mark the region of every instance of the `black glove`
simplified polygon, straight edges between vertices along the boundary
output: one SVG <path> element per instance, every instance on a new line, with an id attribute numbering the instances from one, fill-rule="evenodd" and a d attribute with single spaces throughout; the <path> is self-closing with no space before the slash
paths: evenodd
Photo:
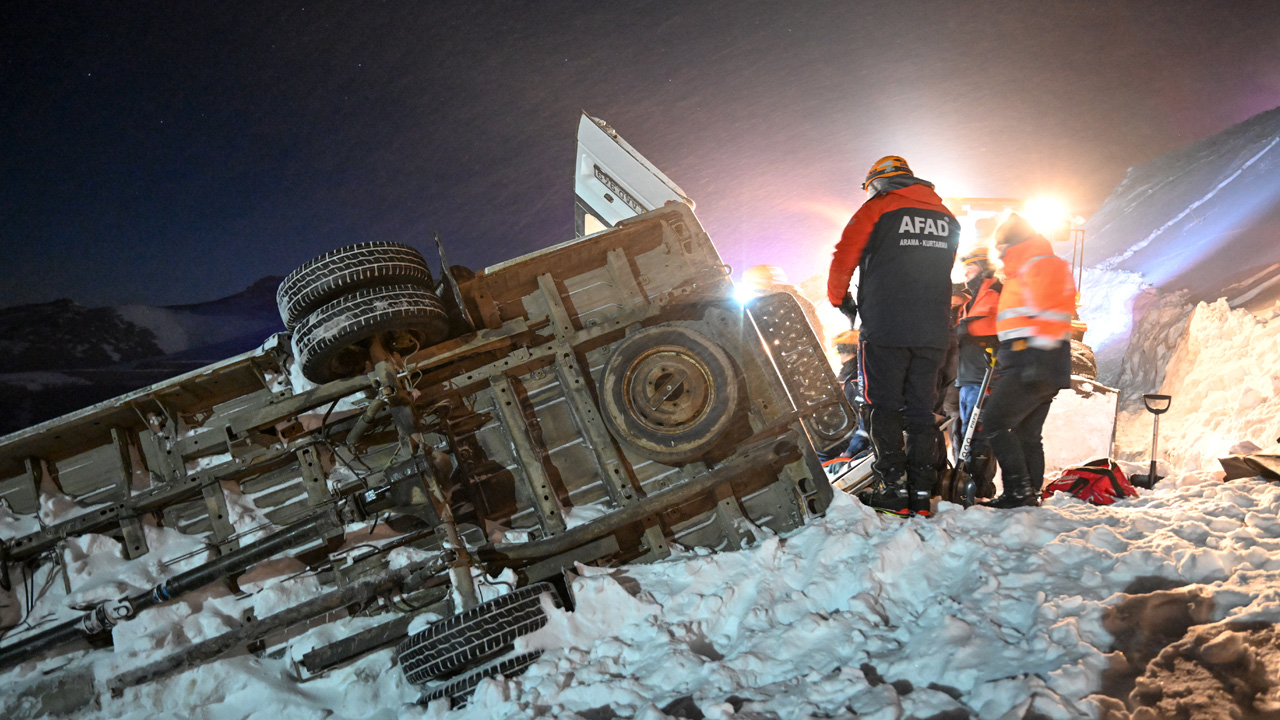
<path id="1" fill-rule="evenodd" d="M 838 308 L 849 320 L 851 324 L 855 324 L 858 312 L 858 307 L 851 294 L 846 292 Z"/>
<path id="2" fill-rule="evenodd" d="M 969 327 L 968 326 L 971 320 L 970 318 L 964 318 L 959 321 L 955 328 L 955 334 L 961 339 L 970 335 Z"/>

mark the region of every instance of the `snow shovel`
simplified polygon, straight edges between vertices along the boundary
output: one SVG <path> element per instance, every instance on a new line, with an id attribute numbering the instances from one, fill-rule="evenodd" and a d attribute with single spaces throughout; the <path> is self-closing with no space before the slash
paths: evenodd
<path id="1" fill-rule="evenodd" d="M 980 388 L 978 397 L 966 427 L 956 465 L 953 470 L 951 482 L 944 488 L 943 499 L 968 507 L 973 505 L 976 499 L 977 482 L 970 474 L 968 468 L 971 457 L 971 445 L 979 423 L 981 411 L 993 373 L 995 365 L 994 354 L 991 354 Z"/>

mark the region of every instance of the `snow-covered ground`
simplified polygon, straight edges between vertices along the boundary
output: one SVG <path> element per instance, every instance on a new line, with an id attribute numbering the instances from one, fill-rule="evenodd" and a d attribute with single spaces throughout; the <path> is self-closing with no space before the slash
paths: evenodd
<path id="1" fill-rule="evenodd" d="M 102 692 L 76 718 L 295 718 L 696 717 L 1022 718 L 1131 717 L 1117 697 L 1160 708 L 1134 717 L 1264 717 L 1280 708 L 1280 486 L 1257 478 L 1223 483 L 1215 459 L 1244 439 L 1264 448 L 1280 423 L 1280 322 L 1218 304 L 1197 307 L 1164 381 L 1175 401 L 1161 428 L 1170 476 L 1137 499 L 1097 508 L 1059 494 L 1040 508 L 1001 511 L 944 504 L 935 518 L 901 521 L 873 513 L 841 494 L 824 517 L 787 537 L 770 537 L 743 551 L 713 554 L 686 550 L 661 563 L 613 568 L 580 567 L 572 584 L 577 603 L 574 613 L 551 608 L 548 627 L 520 641 L 519 649 L 544 649 L 542 657 L 521 677 L 485 681 L 466 708 L 451 711 L 441 702 L 422 708 L 386 649 L 318 678 L 297 682 L 295 661 L 309 648 L 364 628 L 370 620 L 342 619 L 297 638 L 282 658 L 241 654 L 112 697 Z M 100 686 L 118 671 L 312 596 L 315 582 L 290 561 L 279 561 L 242 580 L 246 598 L 213 589 L 144 614 L 115 630 L 116 651 L 94 651 L 86 658 Z M 113 541 L 90 537 L 67 548 L 68 597 L 60 576 L 37 576 L 37 614 L 146 587 L 201 555 L 165 567 L 161 561 L 200 550 L 180 532 L 151 528 L 152 554 L 126 562 Z M 1150 439 L 1150 416 L 1122 417 L 1119 442 L 1138 461 Z M 12 690 L 76 659 L 65 655 L 18 667 L 0 678 Z M 1067 420 L 1049 428 L 1050 446 L 1073 448 L 1081 431 Z M 28 532 L 17 517 L 2 514 L 0 533 Z"/>

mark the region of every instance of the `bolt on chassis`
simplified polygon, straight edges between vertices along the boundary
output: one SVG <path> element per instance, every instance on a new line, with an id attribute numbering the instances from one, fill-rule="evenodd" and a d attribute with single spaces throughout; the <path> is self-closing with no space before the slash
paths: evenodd
<path id="1" fill-rule="evenodd" d="M 564 571 L 579 563 L 605 565 L 661 560 L 678 545 L 730 550 L 757 539 L 760 527 L 783 533 L 824 512 L 833 495 L 813 448 L 832 446 L 853 432 L 854 416 L 800 307 L 789 294 L 773 294 L 739 305 L 725 265 L 688 205 L 673 202 L 608 229 L 474 273 L 449 266 L 441 246 L 439 280 L 416 249 L 395 243 L 367 243 L 335 250 L 302 266 L 284 279 L 277 297 L 286 329 L 260 349 L 0 438 L 0 495 L 14 513 L 32 515 L 52 493 L 74 502 L 78 510 L 30 535 L 0 538 L 0 583 L 5 590 L 58 561 L 67 539 L 92 532 L 116 539 L 126 560 L 148 554 L 146 525 L 176 529 L 202 539 L 211 559 L 124 598 L 82 609 L 69 619 L 9 630 L 0 649 L 0 672 L 84 642 L 109 645 L 112 629 L 150 608 L 214 583 L 228 583 L 268 558 L 289 555 L 303 561 L 325 591 L 308 601 L 111 677 L 112 693 L 289 633 L 290 628 L 341 612 L 386 617 L 372 628 L 306 653 L 299 672 L 309 677 L 396 642 L 398 663 L 428 697 L 463 698 L 481 678 L 522 670 L 537 654 L 511 657 L 513 639 L 545 623 L 543 595 L 561 603 Z M 475 579 L 509 570 L 517 577 L 515 592 L 480 603 Z M 239 527 L 228 507 L 248 502 L 267 526 Z M 395 548 L 413 548 L 422 560 L 398 568 L 387 560 Z M 411 620 L 426 611 L 444 618 L 406 639 Z M 382 523 L 376 542 L 363 539 L 371 523 Z"/>

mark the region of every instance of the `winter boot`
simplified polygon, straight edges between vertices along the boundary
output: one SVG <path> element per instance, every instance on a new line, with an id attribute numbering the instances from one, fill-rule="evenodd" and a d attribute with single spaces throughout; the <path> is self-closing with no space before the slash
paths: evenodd
<path id="1" fill-rule="evenodd" d="M 990 455 L 989 449 L 985 448 L 983 453 L 973 454 L 965 469 L 976 484 L 977 489 L 976 493 L 978 497 L 990 498 L 995 495 L 994 477 L 996 466 L 994 459 Z"/>
<path id="2" fill-rule="evenodd" d="M 937 461 L 940 455 L 939 450 L 941 434 L 934 425 L 912 425 L 907 427 L 907 432 L 905 448 L 906 454 L 907 474 L 911 491 L 909 507 L 912 514 L 927 516 L 931 513 L 930 497 L 938 479 Z"/>
<path id="3" fill-rule="evenodd" d="M 904 474 L 906 463 L 906 456 L 904 448 L 903 428 L 904 420 L 901 412 L 875 407 L 870 412 L 870 437 L 876 457 L 873 467 L 880 479 L 886 483 L 891 479 Z"/>
<path id="4" fill-rule="evenodd" d="M 860 495 L 859 499 L 866 505 L 882 513 L 904 518 L 910 516 L 911 498 L 907 480 L 904 474 L 899 474 L 887 477 L 881 476 L 881 485 L 879 489 L 873 492 Z"/>
<path id="5" fill-rule="evenodd" d="M 876 459 L 872 466 L 876 476 L 880 481 L 880 489 L 861 498 L 865 504 L 881 512 L 903 517 L 910 515 L 909 504 L 910 490 L 906 475 L 906 455 L 904 450 L 903 419 L 901 412 L 874 407 L 870 411 L 870 438 L 875 451 Z"/>
<path id="6" fill-rule="evenodd" d="M 909 511 L 911 515 L 917 515 L 923 517 L 931 517 L 932 511 L 931 494 L 929 490 L 925 490 L 913 489 L 909 498 Z"/>
<path id="7" fill-rule="evenodd" d="M 982 503 L 983 506 L 1000 509 L 1009 509 L 1021 507 L 1032 507 L 1038 505 L 1038 495 L 1032 486 L 1030 478 L 1023 476 L 1012 476 L 1004 479 L 1004 491 L 996 498 L 988 502 Z"/>

